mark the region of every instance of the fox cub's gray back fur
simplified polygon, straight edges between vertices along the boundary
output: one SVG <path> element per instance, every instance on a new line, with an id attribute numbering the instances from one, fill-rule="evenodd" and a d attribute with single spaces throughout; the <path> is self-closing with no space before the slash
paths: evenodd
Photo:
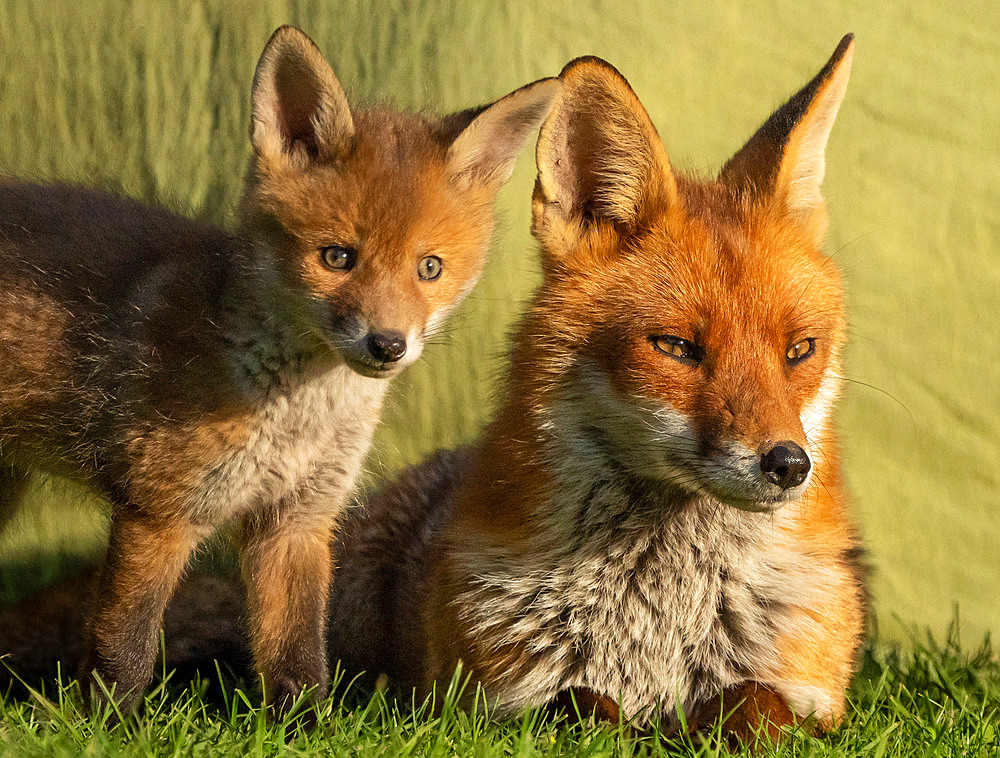
<path id="1" fill-rule="evenodd" d="M 206 373 L 226 368 L 214 362 L 220 351 L 203 355 L 185 350 L 173 355 L 152 354 L 150 330 L 158 328 L 154 312 L 173 298 L 197 304 L 200 312 L 187 329 L 204 330 L 201 338 L 223 343 L 224 305 L 217 290 L 246 255 L 242 244 L 223 231 L 110 194 L 71 187 L 11 183 L 0 185 L 0 402 L 0 452 L 12 456 L 22 444 L 47 465 L 92 480 L 107 473 L 103 467 L 114 460 L 128 439 L 123 427 L 139 420 L 158 375 L 179 369 L 164 360 L 202 361 Z M 173 342 L 193 341 L 194 334 L 179 332 Z"/>

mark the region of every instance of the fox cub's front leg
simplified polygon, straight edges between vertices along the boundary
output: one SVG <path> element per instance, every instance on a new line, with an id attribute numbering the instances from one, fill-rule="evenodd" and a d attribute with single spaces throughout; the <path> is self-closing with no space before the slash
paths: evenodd
<path id="1" fill-rule="evenodd" d="M 329 547 L 334 520 L 326 512 L 320 516 L 281 502 L 273 511 L 248 517 L 244 522 L 241 556 L 243 574 L 247 586 L 252 650 L 257 670 L 261 676 L 266 702 L 279 713 L 287 709 L 302 691 L 309 689 L 313 698 L 322 698 L 328 686 L 328 669 L 326 652 L 327 602 L 332 565 Z"/>
<path id="2" fill-rule="evenodd" d="M 89 687 L 91 697 L 97 702 L 106 702 L 109 694 L 123 711 L 131 710 L 139 701 L 152 676 L 164 610 L 182 573 L 188 558 L 204 534 L 203 530 L 182 519 L 156 517 L 131 507 L 127 509 L 116 508 L 112 518 L 110 541 L 90 631 L 89 657 L 84 663 L 82 674 Z"/>

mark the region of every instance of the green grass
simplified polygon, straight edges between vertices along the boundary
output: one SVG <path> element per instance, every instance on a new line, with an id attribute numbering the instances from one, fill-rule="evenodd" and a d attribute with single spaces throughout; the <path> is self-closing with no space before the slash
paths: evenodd
<path id="1" fill-rule="evenodd" d="M 750 754 L 746 749 L 729 750 L 716 736 L 668 739 L 655 732 L 639 735 L 624 726 L 571 723 L 532 712 L 510 721 L 494 721 L 481 701 L 468 711 L 454 706 L 454 689 L 435 702 L 417 705 L 397 702 L 380 694 L 359 703 L 342 694 L 319 703 L 315 727 L 300 727 L 295 715 L 278 724 L 267 724 L 255 695 L 217 681 L 173 683 L 169 676 L 150 692 L 141 715 L 109 728 L 106 713 L 93 717 L 84 716 L 75 683 L 65 684 L 22 701 L 0 696 L 0 755 L 22 756 L 101 755 L 241 756 L 290 755 L 413 756 L 717 756 Z M 797 728 L 780 744 L 760 746 L 753 754 L 783 756 L 953 756 L 963 758 L 1000 755 L 1000 669 L 988 640 L 972 653 L 963 652 L 954 633 L 943 643 L 913 640 L 908 645 L 868 649 L 850 693 L 847 718 L 837 730 L 817 738 Z"/>

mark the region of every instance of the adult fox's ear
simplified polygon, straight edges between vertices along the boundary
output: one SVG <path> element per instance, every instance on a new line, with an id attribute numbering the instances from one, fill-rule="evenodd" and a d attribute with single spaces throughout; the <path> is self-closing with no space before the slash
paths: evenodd
<path id="1" fill-rule="evenodd" d="M 274 164 L 285 164 L 300 168 L 315 160 L 334 160 L 348 149 L 354 134 L 354 126 L 349 106 L 341 86 L 324 56 L 308 36 L 294 26 L 282 26 L 275 31 L 264 48 L 257 65 L 252 85 L 250 138 L 258 158 Z"/>
<path id="2" fill-rule="evenodd" d="M 536 130 L 549 113 L 561 85 L 558 79 L 546 78 L 521 87 L 491 104 L 453 114 L 442 121 L 442 133 L 448 138 L 455 134 L 447 151 L 447 164 L 453 175 L 461 181 L 480 182 L 495 191 L 509 179 L 513 171 L 517 155 L 529 134 Z"/>
<path id="3" fill-rule="evenodd" d="M 571 246 L 588 224 L 601 220 L 631 228 L 641 222 L 644 210 L 653 206 L 662 207 L 676 198 L 676 186 L 665 148 L 646 111 L 624 77 L 607 62 L 595 57 L 583 57 L 570 62 L 560 74 L 564 89 L 541 129 L 536 154 L 538 172 L 533 203 L 533 231 L 550 255 L 556 247 Z"/>
<path id="4" fill-rule="evenodd" d="M 815 77 L 767 120 L 750 139 L 725 165 L 720 174 L 720 180 L 741 192 L 750 193 L 761 199 L 778 201 L 788 213 L 799 219 L 813 234 L 818 242 L 822 240 L 827 224 L 825 206 L 820 189 L 825 170 L 825 148 L 837 113 L 844 96 L 850 72 L 854 49 L 853 34 L 848 34 L 841 41 L 829 61 Z"/>

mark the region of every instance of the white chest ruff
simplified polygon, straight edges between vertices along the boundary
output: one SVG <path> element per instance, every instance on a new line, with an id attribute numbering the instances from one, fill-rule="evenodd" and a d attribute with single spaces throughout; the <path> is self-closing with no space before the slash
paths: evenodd
<path id="1" fill-rule="evenodd" d="M 336 367 L 291 383 L 290 387 L 263 400 L 247 422 L 251 432 L 245 443 L 227 450 L 223 457 L 204 469 L 190 495 L 191 510 L 196 518 L 211 523 L 236 514 L 273 506 L 279 503 L 307 499 L 313 509 L 335 511 L 342 503 L 357 477 L 377 421 L 387 381 L 362 377 L 345 366 Z"/>
<path id="2" fill-rule="evenodd" d="M 707 500 L 670 514 L 635 513 L 615 525 L 590 532 L 585 518 L 567 526 L 554 546 L 552 531 L 531 555 L 484 554 L 468 569 L 478 581 L 458 602 L 464 619 L 483 646 L 523 645 L 533 662 L 523 673 L 494 683 L 491 692 L 505 712 L 543 703 L 567 687 L 585 687 L 620 699 L 626 715 L 649 719 L 657 709 L 666 722 L 674 722 L 677 703 L 686 709 L 736 683 L 749 679 L 770 681 L 775 673 L 774 639 L 793 621 L 789 609 L 815 603 L 823 584 L 806 559 L 784 543 L 774 517 L 738 512 Z M 592 508 L 603 497 L 622 497 L 618 490 L 590 495 Z"/>

